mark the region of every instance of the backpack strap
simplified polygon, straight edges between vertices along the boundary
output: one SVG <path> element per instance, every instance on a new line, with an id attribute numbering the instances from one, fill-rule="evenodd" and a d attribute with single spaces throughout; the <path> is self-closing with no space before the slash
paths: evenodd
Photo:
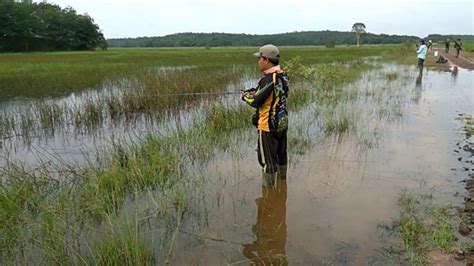
<path id="1" fill-rule="evenodd" d="M 277 76 L 277 72 L 275 72 L 272 74 L 273 86 L 274 84 L 273 95 L 272 105 L 271 111 L 274 111 L 280 100 L 281 95 L 277 100 L 276 98 L 276 94 L 275 89 Z"/>

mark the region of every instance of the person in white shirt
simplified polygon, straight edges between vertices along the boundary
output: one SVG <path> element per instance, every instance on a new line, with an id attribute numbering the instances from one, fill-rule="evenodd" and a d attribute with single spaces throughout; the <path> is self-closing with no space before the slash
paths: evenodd
<path id="1" fill-rule="evenodd" d="M 419 44 L 420 44 L 417 51 L 416 50 L 418 61 L 418 65 L 420 73 L 420 75 L 422 75 L 424 63 L 426 57 L 427 51 L 427 47 L 424 40 L 422 39 L 421 39 Z"/>

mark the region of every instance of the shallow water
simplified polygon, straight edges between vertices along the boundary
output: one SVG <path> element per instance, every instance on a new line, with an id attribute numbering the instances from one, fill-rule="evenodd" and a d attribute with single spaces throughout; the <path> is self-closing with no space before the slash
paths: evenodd
<path id="1" fill-rule="evenodd" d="M 183 230 L 191 230 L 194 236 L 182 233 L 176 247 L 175 264 L 221 264 L 225 263 L 248 264 L 250 260 L 271 263 L 265 256 L 279 254 L 286 255 L 289 264 L 320 264 L 325 263 L 359 265 L 375 260 L 375 256 L 390 239 L 380 226 L 390 224 L 398 213 L 397 200 L 404 189 L 418 193 L 434 194 L 439 199 L 460 205 L 463 197 L 454 195 L 465 192 L 461 181 L 467 177 L 461 172 L 452 171 L 458 166 L 457 155 L 453 150 L 457 141 L 461 139 L 460 124 L 456 119 L 460 113 L 474 113 L 473 71 L 459 70 L 454 77 L 451 72 L 426 71 L 419 85 L 416 81 L 416 68 L 388 65 L 384 70 L 407 74 L 394 85 L 404 94 L 397 99 L 401 101 L 403 116 L 397 119 L 374 121 L 378 127 L 368 123 L 369 131 L 375 129 L 380 132 L 369 148 L 361 148 L 360 141 L 350 133 L 338 138 L 326 137 L 318 133 L 317 119 L 311 120 L 312 125 L 307 133 L 313 138 L 311 147 L 302 155 L 291 155 L 286 183 L 273 189 L 262 187 L 262 177 L 256 159 L 253 143 L 245 143 L 233 151 L 220 154 L 209 164 L 204 175 L 210 179 L 205 190 L 209 204 L 207 221 L 196 228 L 196 221 Z M 376 70 L 350 86 L 364 86 L 382 89 L 388 83 L 382 76 L 375 76 Z M 292 121 L 309 117 L 309 107 L 291 116 Z M 363 117 L 362 121 L 373 121 L 368 117 Z"/>
<path id="2" fill-rule="evenodd" d="M 347 133 L 337 136 L 324 134 L 322 127 L 324 118 L 322 113 L 330 108 L 313 104 L 291 114 L 290 139 L 307 139 L 305 147 L 290 147 L 290 160 L 286 182 L 279 182 L 276 187 L 264 186 L 255 151 L 255 131 L 251 129 L 239 135 L 231 134 L 232 143 L 229 149 L 217 152 L 209 162 L 201 165 L 196 161 L 189 171 L 189 176 L 203 179 L 202 188 L 196 185 L 194 197 L 175 244 L 172 264 L 249 264 L 251 258 L 262 257 L 268 263 L 268 254 L 286 260 L 291 264 L 345 264 L 358 265 L 373 261 L 373 257 L 391 240 L 379 226 L 389 224 L 398 212 L 397 199 L 404 188 L 421 193 L 436 194 L 438 198 L 460 204 L 464 190 L 460 181 L 466 178 L 464 173 L 450 170 L 460 167 L 454 150 L 461 135 L 458 114 L 465 113 L 472 114 L 474 109 L 473 72 L 460 70 L 454 75 L 450 72 L 427 71 L 419 84 L 416 77 L 416 67 L 385 65 L 379 69 L 366 73 L 357 81 L 346 86 L 346 89 L 363 91 L 365 95 L 378 95 L 375 91 L 384 90 L 380 99 L 362 97 L 354 102 L 344 102 L 334 107 L 334 113 L 348 113 L 355 122 Z M 19 160 L 34 169 L 39 162 L 50 161 L 55 170 L 67 164 L 83 164 L 94 159 L 96 153 L 104 153 L 115 141 L 121 144 L 139 140 L 149 133 L 164 134 L 177 128 L 193 127 L 192 121 L 208 108 L 210 101 L 203 100 L 200 104 L 167 120 L 151 123 L 144 118 L 132 124 L 103 125 L 93 134 L 68 132 L 50 137 L 35 137 L 31 145 L 24 145 L 20 142 L 4 143 L 0 167 L 8 160 Z M 159 241 L 163 238 L 163 223 L 158 220 L 143 228 L 141 234 L 150 248 L 156 246 L 157 258 L 164 258 L 168 252 Z M 116 219 L 124 219 L 152 205 L 146 194 L 140 200 L 134 199 L 126 203 L 123 213 Z M 229 107 L 242 104 L 237 96 L 226 96 L 219 99 Z M 227 89 L 233 91 L 252 85 L 247 78 Z M 387 80 L 388 73 L 399 73 L 397 80 Z M 10 102 L 5 108 L 19 107 L 20 102 Z"/>
<path id="3" fill-rule="evenodd" d="M 22 137 L 20 132 L 10 132 L 7 137 L 0 141 L 0 168 L 4 167 L 9 163 L 13 162 L 20 163 L 31 169 L 46 167 L 50 164 L 52 172 L 59 168 L 67 168 L 71 166 L 82 166 L 96 163 L 96 158 L 105 156 L 117 145 L 126 146 L 138 141 L 150 134 L 165 135 L 178 129 L 186 129 L 192 127 L 195 120 L 199 120 L 210 105 L 217 101 L 230 108 L 240 104 L 240 96 L 231 94 L 219 96 L 212 95 L 208 96 L 203 95 L 201 100 L 184 107 L 180 110 L 175 110 L 159 117 L 144 115 L 139 115 L 129 121 L 124 120 L 114 121 L 106 119 L 90 130 L 82 128 L 76 129 L 71 121 L 64 123 L 53 131 L 37 129 L 27 138 Z M 121 95 L 125 89 L 112 86 L 105 86 L 99 90 L 91 90 L 78 93 L 73 93 L 65 97 L 46 99 L 45 103 L 56 104 L 60 106 L 66 106 L 73 110 L 79 109 L 89 102 L 105 98 L 111 95 Z M 35 107 L 38 100 L 26 99 L 14 99 L 9 101 L 0 102 L 0 114 L 12 115 L 17 121 L 21 121 L 18 114 L 31 112 Z M 234 92 L 251 86 L 253 80 L 246 76 L 239 82 L 230 84 L 223 90 L 227 92 Z M 160 72 L 178 69 L 189 69 L 194 67 L 190 66 L 181 68 L 166 68 L 160 67 L 153 70 Z"/>

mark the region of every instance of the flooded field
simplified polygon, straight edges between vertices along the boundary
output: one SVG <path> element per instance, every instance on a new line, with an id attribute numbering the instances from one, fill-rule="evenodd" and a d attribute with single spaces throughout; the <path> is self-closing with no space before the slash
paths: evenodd
<path id="1" fill-rule="evenodd" d="M 373 120 L 357 126 L 365 134 L 376 130 L 375 141 L 368 148 L 351 134 L 335 137 L 325 137 L 320 134 L 312 104 L 291 117 L 297 129 L 299 123 L 308 123 L 312 125 L 307 131 L 298 132 L 297 136 L 307 136 L 311 141 L 302 154 L 292 153 L 286 181 L 282 181 L 273 188 L 262 187 L 262 175 L 257 167 L 251 145 L 241 149 L 234 156 L 223 153 L 210 163 L 204 176 L 212 180 L 204 193 L 218 195 L 211 206 L 208 221 L 194 232 L 197 237 L 193 242 L 188 235 L 182 235 L 184 241 L 178 242 L 176 263 L 190 264 L 227 263 L 245 264 L 259 256 L 264 261 L 272 261 L 265 257 L 275 253 L 287 256 L 289 264 L 341 264 L 358 265 L 370 262 L 377 263 L 377 255 L 391 239 L 382 226 L 390 224 L 396 218 L 400 194 L 406 189 L 429 195 L 435 194 L 439 198 L 461 206 L 463 198 L 457 195 L 464 193 L 464 186 L 462 182 L 467 176 L 466 171 L 453 171 L 460 168 L 457 155 L 453 150 L 461 136 L 460 125 L 456 119 L 459 113 L 472 112 L 473 104 L 472 92 L 473 72 L 461 71 L 455 78 L 448 72 L 429 71 L 417 87 L 414 68 L 391 66 L 385 71 L 395 70 L 399 73 L 405 73 L 408 79 L 389 84 L 374 71 L 350 86 L 355 86 L 362 90 L 367 86 L 376 89 L 388 88 L 399 90 L 403 117 L 387 120 L 364 116 L 361 121 Z M 358 106 L 350 103 L 348 108 L 356 112 Z M 377 106 L 366 106 L 366 113 Z M 223 241 L 212 241 L 213 237 Z"/>
<path id="2" fill-rule="evenodd" d="M 219 92 L 201 95 L 191 93 L 178 96 L 189 101 L 179 110 L 166 109 L 162 113 L 154 114 L 135 113 L 127 117 L 114 118 L 102 105 L 98 111 L 102 117 L 92 124 L 83 123 L 80 119 L 76 124 L 73 113 L 83 114 L 89 104 L 100 103 L 108 97 L 119 97 L 123 93 L 117 88 L 105 88 L 100 91 L 94 90 L 73 94 L 64 98 L 48 100 L 40 103 L 30 100 L 16 100 L 0 103 L 0 112 L 6 117 L 14 118 L 17 123 L 10 123 L 11 127 L 6 127 L 3 140 L 0 144 L 4 154 L 0 160 L 0 167 L 5 166 L 7 162 L 27 162 L 27 166 L 43 166 L 46 161 L 54 162 L 54 166 L 65 167 L 78 164 L 82 165 L 90 163 L 90 159 L 108 152 L 117 145 L 127 145 L 138 141 L 148 135 L 153 134 L 166 135 L 179 130 L 193 127 L 194 120 L 201 119 L 206 109 L 215 102 L 217 97 L 220 103 L 230 107 L 237 105 L 237 86 L 250 86 L 250 77 L 244 77 L 241 81 L 235 84 L 229 84 L 224 90 L 232 93 L 221 95 Z M 51 128 L 42 128 L 41 123 L 41 118 L 34 115 L 37 109 L 41 105 L 49 106 L 48 111 L 57 106 L 62 106 L 66 111 Z M 28 116 L 33 119 L 28 123 L 32 127 L 23 126 L 24 117 Z M 162 97 L 166 98 L 171 96 L 150 95 L 156 98 Z"/>
<path id="3" fill-rule="evenodd" d="M 472 115 L 474 106 L 473 87 L 474 73 L 466 70 L 449 71 L 427 70 L 423 77 L 417 77 L 418 71 L 415 67 L 391 63 L 374 57 L 361 61 L 350 60 L 344 63 L 307 64 L 314 81 L 294 78 L 290 98 L 289 163 L 285 178 L 271 179 L 262 175 L 255 153 L 256 131 L 250 125 L 251 110 L 240 101 L 240 95 L 234 93 L 251 86 L 258 76 L 251 67 L 245 65 L 223 70 L 217 76 L 219 83 L 189 74 L 183 81 L 197 85 L 187 85 L 183 97 L 172 100 L 151 97 L 149 93 L 171 85 L 168 95 L 181 85 L 163 77 L 146 80 L 124 79 L 98 91 L 90 90 L 44 100 L 8 99 L 0 102 L 2 136 L 0 166 L 2 170 L 0 244 L 1 253 L 5 261 L 26 262 L 39 259 L 44 262 L 67 262 L 72 264 L 128 262 L 182 265 L 251 264 L 296 264 L 351 265 L 387 263 L 386 248 L 398 242 L 391 229 L 398 218 L 403 193 L 420 195 L 461 207 L 466 195 L 464 180 L 474 171 L 459 162 L 459 142 L 466 137 L 459 116 Z M 153 68 L 157 76 L 179 72 L 205 73 L 209 71 L 190 64 L 186 67 L 171 68 L 165 67 Z M 51 118 L 42 106 L 49 110 L 62 110 Z M 217 87 L 203 95 L 197 95 L 205 87 Z M 141 101 L 128 101 L 138 95 Z"/>

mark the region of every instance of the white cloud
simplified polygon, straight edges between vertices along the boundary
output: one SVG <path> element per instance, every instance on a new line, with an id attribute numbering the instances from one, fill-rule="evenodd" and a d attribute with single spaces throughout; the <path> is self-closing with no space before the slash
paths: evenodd
<path id="1" fill-rule="evenodd" d="M 389 1 L 373 1 L 365 0 L 353 1 L 345 0 L 320 2 L 307 0 L 241 0 L 237 1 L 215 0 L 161 0 L 157 1 L 149 0 L 54 0 L 49 2 L 55 3 L 63 7 L 71 6 L 79 13 L 88 13 L 101 28 L 107 38 L 147 36 L 160 36 L 180 32 L 219 32 L 263 34 L 308 30 L 330 30 L 349 31 L 354 22 L 363 22 L 367 27 L 367 31 L 375 33 L 402 34 L 424 36 L 430 33 L 452 33 L 473 34 L 473 1 L 430 1 L 426 0 L 412 1 L 405 0 Z"/>

